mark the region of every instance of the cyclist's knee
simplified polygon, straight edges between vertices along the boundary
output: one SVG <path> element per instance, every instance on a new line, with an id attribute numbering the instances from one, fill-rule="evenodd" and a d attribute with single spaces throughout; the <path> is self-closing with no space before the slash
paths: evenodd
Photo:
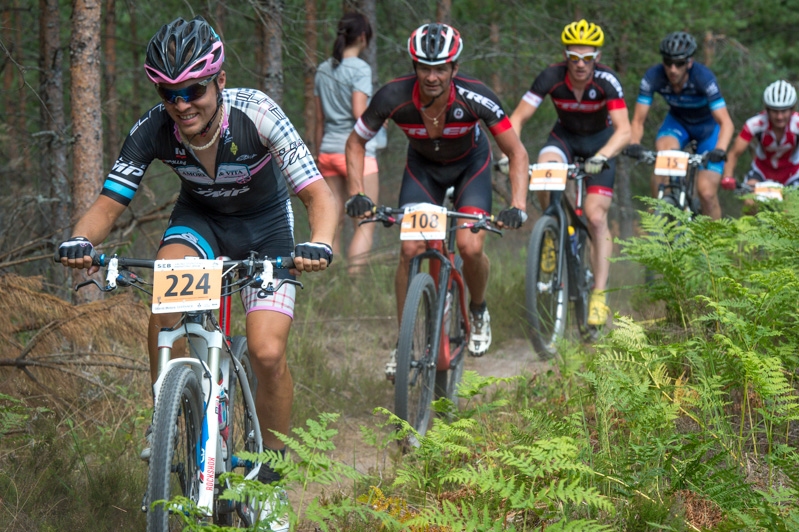
<path id="1" fill-rule="evenodd" d="M 249 353 L 256 372 L 274 379 L 278 379 L 286 373 L 288 368 L 286 360 L 284 346 L 279 346 L 276 344 L 262 343 L 259 345 L 249 345 Z"/>
<path id="2" fill-rule="evenodd" d="M 401 261 L 405 262 L 409 262 L 415 256 L 420 254 L 425 251 L 425 246 L 424 241 L 408 240 L 402 242 L 401 249 Z"/>

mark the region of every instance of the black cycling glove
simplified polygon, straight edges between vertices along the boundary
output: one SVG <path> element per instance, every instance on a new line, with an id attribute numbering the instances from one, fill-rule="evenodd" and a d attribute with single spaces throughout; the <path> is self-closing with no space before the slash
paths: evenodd
<path id="1" fill-rule="evenodd" d="M 722 162 L 726 160 L 726 151 L 719 148 L 716 148 L 707 153 L 706 157 L 708 162 L 713 163 L 718 163 Z"/>
<path id="2" fill-rule="evenodd" d="M 624 154 L 634 159 L 640 159 L 642 155 L 644 150 L 642 144 L 629 144 L 623 151 Z"/>
<path id="3" fill-rule="evenodd" d="M 513 207 L 507 207 L 498 214 L 497 221 L 503 224 L 503 226 L 513 229 L 518 229 L 528 218 L 527 214 L 523 210 Z"/>
<path id="4" fill-rule="evenodd" d="M 323 259 L 327 260 L 328 267 L 332 263 L 333 257 L 332 249 L 325 243 L 306 242 L 297 245 L 294 252 L 295 258 L 301 258 L 309 260 L 319 260 Z"/>
<path id="5" fill-rule="evenodd" d="M 353 217 L 360 217 L 370 212 L 374 208 L 374 204 L 370 198 L 363 193 L 359 193 L 349 198 L 345 204 L 345 210 L 348 216 Z"/>
<path id="6" fill-rule="evenodd" d="M 58 259 L 65 258 L 70 260 L 77 259 L 83 259 L 84 256 L 90 256 L 93 260 L 96 256 L 96 253 L 91 242 L 86 237 L 76 236 L 60 244 L 57 251 Z"/>

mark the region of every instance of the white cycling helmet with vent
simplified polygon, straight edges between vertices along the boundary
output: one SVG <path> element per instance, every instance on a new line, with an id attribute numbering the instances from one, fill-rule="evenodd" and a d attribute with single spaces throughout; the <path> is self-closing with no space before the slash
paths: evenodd
<path id="1" fill-rule="evenodd" d="M 764 92 L 763 98 L 766 107 L 770 109 L 779 110 L 790 109 L 797 103 L 797 93 L 795 88 L 789 82 L 782 80 L 778 80 L 767 87 Z"/>

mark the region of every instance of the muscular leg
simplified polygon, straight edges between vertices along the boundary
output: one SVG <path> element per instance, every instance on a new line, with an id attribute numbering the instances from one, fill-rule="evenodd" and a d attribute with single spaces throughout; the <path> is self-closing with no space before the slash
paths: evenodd
<path id="1" fill-rule="evenodd" d="M 180 313 L 158 314 L 152 314 L 150 316 L 148 328 L 148 348 L 150 363 L 151 382 L 154 384 L 158 376 L 158 334 L 162 328 L 172 327 L 180 318 Z M 160 248 L 155 259 L 181 259 L 187 257 L 196 257 L 197 253 L 191 248 L 187 246 L 179 244 L 171 244 Z M 184 349 L 185 340 L 182 340 L 173 347 L 173 357 L 181 356 Z"/>
<path id="2" fill-rule="evenodd" d="M 347 199 L 347 191 L 346 178 L 338 175 L 325 177 L 325 181 L 333 193 L 336 203 L 339 219 L 337 227 L 331 247 L 335 256 L 340 256 L 341 242 L 341 235 L 345 216 L 344 205 Z"/>
<path id="3" fill-rule="evenodd" d="M 604 291 L 607 287 L 607 282 L 609 274 L 609 260 L 612 254 L 612 241 L 606 217 L 613 198 L 597 194 L 587 194 L 584 205 L 589 229 L 592 239 L 591 260 L 594 272 L 595 290 Z"/>
<path id="4" fill-rule="evenodd" d="M 474 306 L 482 304 L 485 300 L 485 294 L 490 271 L 490 262 L 483 250 L 486 232 L 475 233 L 467 230 L 459 230 L 456 235 L 456 243 L 460 254 L 463 259 L 463 278 L 469 290 L 471 302 Z"/>
<path id="5" fill-rule="evenodd" d="M 271 431 L 275 431 L 288 435 L 293 397 L 293 380 L 287 363 L 285 351 L 292 319 L 286 314 L 268 310 L 258 310 L 248 313 L 246 320 L 246 326 L 248 346 L 254 373 L 258 381 L 256 396 L 256 408 L 265 447 L 272 449 L 282 449 L 285 445 Z"/>
<path id="6" fill-rule="evenodd" d="M 721 216 L 721 210 L 718 195 L 718 189 L 721 178 L 719 173 L 709 170 L 702 170 L 697 173 L 696 186 L 701 205 L 702 213 L 717 221 Z"/>
<path id="7" fill-rule="evenodd" d="M 423 241 L 417 241 L 407 240 L 402 242 L 400 259 L 395 276 L 395 291 L 397 302 L 397 315 L 398 323 L 401 323 L 403 309 L 407 291 L 408 283 L 409 268 L 411 259 L 425 250 L 425 246 Z"/>
<path id="8" fill-rule="evenodd" d="M 376 223 L 369 223 L 358 226 L 359 219 L 353 220 L 354 226 L 354 233 L 348 251 L 348 273 L 352 275 L 360 273 L 367 261 L 368 254 L 371 250 Z M 363 176 L 365 193 L 377 206 L 379 191 L 378 176 L 377 172 Z"/>

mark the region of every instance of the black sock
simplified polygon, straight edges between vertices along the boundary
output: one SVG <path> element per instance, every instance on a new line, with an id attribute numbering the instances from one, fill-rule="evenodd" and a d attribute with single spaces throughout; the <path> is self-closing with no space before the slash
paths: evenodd
<path id="1" fill-rule="evenodd" d="M 471 301 L 469 307 L 471 312 L 476 314 L 481 313 L 482 313 L 486 310 L 487 306 L 487 302 L 485 300 L 480 304 L 475 305 L 475 303 Z"/>
<path id="2" fill-rule="evenodd" d="M 281 475 L 277 472 L 267 463 L 263 463 L 258 474 L 258 481 L 264 484 L 268 484 L 277 483 L 281 479 Z M 285 447 L 281 449 L 270 449 L 265 447 L 264 451 L 274 451 L 280 453 L 281 457 L 285 457 L 286 449 Z"/>

